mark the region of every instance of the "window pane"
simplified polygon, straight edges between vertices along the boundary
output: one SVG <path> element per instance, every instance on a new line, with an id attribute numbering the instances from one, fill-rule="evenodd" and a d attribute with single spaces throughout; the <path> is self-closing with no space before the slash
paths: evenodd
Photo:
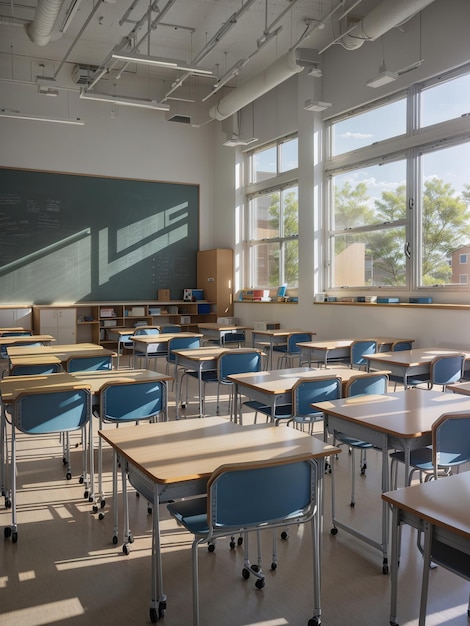
<path id="1" fill-rule="evenodd" d="M 263 243 L 253 247 L 254 271 L 254 283 L 257 287 L 264 288 L 277 287 L 280 283 L 279 267 L 280 251 L 279 243 Z"/>
<path id="2" fill-rule="evenodd" d="M 364 233 L 339 235 L 333 238 L 334 253 L 332 279 L 332 287 L 391 286 L 404 286 L 406 282 L 405 233 L 405 226 Z"/>
<path id="3" fill-rule="evenodd" d="M 464 75 L 453 80 L 447 81 L 431 87 L 421 92 L 421 126 L 423 127 L 459 117 L 464 114 L 470 112 L 469 96 L 470 94 L 470 75 Z"/>
<path id="4" fill-rule="evenodd" d="M 287 284 L 287 288 L 294 288 L 298 287 L 298 240 L 292 240 L 284 243 L 283 249 L 284 255 L 284 275 L 278 284 Z"/>
<path id="5" fill-rule="evenodd" d="M 406 134 L 406 99 L 401 100 L 381 106 L 337 122 L 332 125 L 332 155 L 337 155 L 361 148 L 392 137 Z"/>
<path id="6" fill-rule="evenodd" d="M 252 182 L 258 182 L 266 179 L 271 178 L 277 174 L 277 149 L 276 145 L 263 150 L 258 151 L 253 154 L 253 161 Z"/>
<path id="7" fill-rule="evenodd" d="M 279 237 L 279 216 L 280 196 L 279 192 L 271 192 L 256 197 L 251 200 L 250 205 L 251 214 L 253 218 L 253 232 L 251 238 L 258 240 L 269 238 Z"/>
<path id="8" fill-rule="evenodd" d="M 299 139 L 295 138 L 284 142 L 280 144 L 280 172 L 285 172 L 294 169 L 298 168 L 298 140 Z"/>
<path id="9" fill-rule="evenodd" d="M 406 161 L 400 161 L 379 166 L 379 165 L 368 166 L 334 177 L 333 181 L 334 201 L 335 199 L 334 222 L 331 226 L 332 230 L 339 230 L 396 221 L 406 218 Z"/>
<path id="10" fill-rule="evenodd" d="M 422 217 L 421 264 L 421 285 L 457 284 L 464 282 L 460 275 L 468 273 L 467 264 L 461 267 L 460 256 L 470 253 L 470 173 L 469 162 L 470 144 L 464 144 L 425 154 L 421 158 L 422 173 L 421 196 Z"/>
<path id="11" fill-rule="evenodd" d="M 286 189 L 284 189 L 281 194 L 282 201 L 283 221 L 283 231 L 282 235 L 285 237 L 293 236 L 298 234 L 298 187 L 296 186 Z"/>

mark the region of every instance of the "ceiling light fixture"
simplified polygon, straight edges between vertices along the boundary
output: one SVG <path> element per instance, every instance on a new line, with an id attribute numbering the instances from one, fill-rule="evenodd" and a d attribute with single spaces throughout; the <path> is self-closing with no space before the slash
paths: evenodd
<path id="1" fill-rule="evenodd" d="M 332 103 L 320 101 L 316 101 L 311 99 L 309 99 L 304 102 L 304 109 L 306 110 L 318 112 L 323 111 L 327 109 L 332 106 Z"/>
<path id="2" fill-rule="evenodd" d="M 181 70 L 195 74 L 213 76 L 213 72 L 211 70 L 207 70 L 194 66 L 190 66 L 181 61 L 170 59 L 150 56 L 133 53 L 112 52 L 112 58 L 131 63 L 151 65 L 170 69 Z"/>
<path id="3" fill-rule="evenodd" d="M 86 123 L 78 118 L 74 119 L 60 118 L 53 118 L 41 116 L 35 116 L 26 114 L 22 114 L 19 112 L 8 112 L 4 109 L 0 109 L 0 117 L 7 118 L 26 120 L 36 121 L 57 123 L 73 125 L 84 126 Z"/>
<path id="4" fill-rule="evenodd" d="M 52 97 L 56 97 L 59 95 L 59 91 L 57 88 L 47 87 L 42 85 L 38 85 L 38 92 L 39 94 L 48 96 Z"/>
<path id="5" fill-rule="evenodd" d="M 142 108 L 164 111 L 169 111 L 170 107 L 169 105 L 152 100 L 139 99 L 119 96 L 114 96 L 110 94 L 92 93 L 86 92 L 82 90 L 80 93 L 80 99 L 112 103 L 118 105 Z"/>
<path id="6" fill-rule="evenodd" d="M 245 139 L 241 138 L 236 135 L 232 135 L 228 140 L 223 143 L 224 146 L 232 147 L 245 146 L 249 145 L 254 142 L 258 141 L 258 139 L 254 137 L 249 138 Z"/>
<path id="7" fill-rule="evenodd" d="M 398 78 L 398 74 L 395 72 L 387 70 L 385 64 L 384 64 L 379 67 L 379 74 L 375 77 L 367 81 L 366 86 L 373 88 L 377 88 L 387 84 L 394 81 Z"/>

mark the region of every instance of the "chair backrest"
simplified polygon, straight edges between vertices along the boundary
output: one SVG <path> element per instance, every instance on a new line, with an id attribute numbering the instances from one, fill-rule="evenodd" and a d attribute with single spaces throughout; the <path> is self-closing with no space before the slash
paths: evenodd
<path id="1" fill-rule="evenodd" d="M 465 354 L 455 354 L 453 355 L 443 355 L 437 356 L 431 361 L 430 368 L 430 377 L 432 384 L 445 385 L 458 382 L 462 379 L 464 374 L 465 358 Z"/>
<path id="2" fill-rule="evenodd" d="M 66 363 L 66 372 L 92 371 L 107 370 L 112 370 L 112 356 L 105 355 L 101 356 L 75 356 L 70 358 Z"/>
<path id="3" fill-rule="evenodd" d="M 41 375 L 48 374 L 57 373 L 61 371 L 61 363 L 56 363 L 54 364 L 45 364 L 23 365 L 17 365 L 11 368 L 10 373 L 11 376 L 18 376 Z"/>
<path id="4" fill-rule="evenodd" d="M 118 382 L 108 384 L 101 390 L 100 399 L 100 418 L 106 422 L 133 422 L 143 420 L 153 419 L 166 409 L 166 385 L 161 381 L 136 381 L 123 384 Z"/>
<path id="5" fill-rule="evenodd" d="M 457 412 L 453 413 L 444 414 L 433 423 L 432 430 L 432 440 L 433 462 L 436 478 L 438 468 L 457 466 L 470 461 L 470 413 Z"/>
<path id="6" fill-rule="evenodd" d="M 409 341 L 395 341 L 397 342 L 393 342 L 391 347 L 391 351 L 396 351 L 411 350 L 412 348 L 412 343 Z"/>
<path id="7" fill-rule="evenodd" d="M 20 330 L 16 331 L 5 331 L 1 332 L 1 337 L 7 337 L 26 336 L 30 336 L 32 335 L 32 331 L 28 330 Z"/>
<path id="8" fill-rule="evenodd" d="M 377 347 L 377 343 L 373 340 L 356 340 L 358 341 L 353 341 L 350 347 L 350 361 L 351 365 L 363 366 L 367 364 L 367 360 L 363 358 L 363 355 L 368 354 L 375 354 Z"/>
<path id="9" fill-rule="evenodd" d="M 296 381 L 292 389 L 292 395 L 293 415 L 301 417 L 321 415 L 321 412 L 310 405 L 313 403 L 334 400 L 341 398 L 341 388 L 342 382 L 340 377 L 336 376 L 321 376 L 323 377 L 301 378 Z"/>
<path id="10" fill-rule="evenodd" d="M 387 393 L 388 387 L 388 374 L 369 373 L 362 376 L 353 376 L 346 382 L 344 395 L 346 397 L 369 394 L 370 395 L 383 395 Z"/>
<path id="11" fill-rule="evenodd" d="M 161 333 L 177 333 L 181 332 L 181 326 L 179 325 L 165 325 L 161 327 Z"/>
<path id="12" fill-rule="evenodd" d="M 237 464 L 221 466 L 211 476 L 208 483 L 208 518 L 209 528 L 214 532 L 220 532 L 228 528 L 250 529 L 261 527 L 281 525 L 295 520 L 301 523 L 309 520 L 314 515 L 317 504 L 317 497 L 315 484 L 316 466 L 310 458 L 296 461 L 277 459 L 257 464 Z"/>
<path id="13" fill-rule="evenodd" d="M 301 349 L 296 345 L 300 342 L 308 342 L 312 340 L 312 333 L 293 333 L 288 337 L 287 346 L 287 352 L 295 354 L 300 353 Z"/>
<path id="14" fill-rule="evenodd" d="M 176 350 L 183 350 L 201 348 L 201 337 L 188 337 L 184 336 L 182 337 L 174 337 L 168 340 L 167 362 L 172 363 L 176 363 L 176 358 L 173 351 Z"/>
<path id="15" fill-rule="evenodd" d="M 226 345 L 235 343 L 237 344 L 244 343 L 246 339 L 245 331 L 241 330 L 236 331 L 224 333 L 221 340 L 221 345 Z"/>
<path id="16" fill-rule="evenodd" d="M 32 391 L 19 396 L 13 403 L 13 418 L 16 428 L 22 432 L 29 434 L 38 434 L 53 433 L 77 430 L 81 428 L 89 421 L 91 414 L 91 395 L 89 389 L 79 389 L 71 388 L 58 391 Z"/>
<path id="17" fill-rule="evenodd" d="M 146 327 L 137 327 L 134 332 L 133 334 L 136 335 L 153 335 L 158 334 L 160 333 L 160 329 L 155 327 L 148 328 Z"/>
<path id="18" fill-rule="evenodd" d="M 228 383 L 227 376 L 234 374 L 253 372 L 259 372 L 262 368 L 262 354 L 260 350 L 256 349 L 241 349 L 228 350 L 221 353 L 217 360 L 217 377 L 219 382 Z"/>

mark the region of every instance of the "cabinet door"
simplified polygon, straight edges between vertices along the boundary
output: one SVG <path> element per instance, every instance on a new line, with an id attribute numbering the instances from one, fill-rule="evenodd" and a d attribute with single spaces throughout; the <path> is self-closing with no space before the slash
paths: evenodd
<path id="1" fill-rule="evenodd" d="M 62 344 L 76 343 L 76 308 L 65 308 L 63 309 L 42 309 L 40 312 L 40 334 L 49 334 L 55 337 L 57 343 Z"/>

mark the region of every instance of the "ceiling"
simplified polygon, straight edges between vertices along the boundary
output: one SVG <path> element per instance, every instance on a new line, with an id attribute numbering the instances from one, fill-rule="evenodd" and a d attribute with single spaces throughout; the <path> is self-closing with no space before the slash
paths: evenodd
<path id="1" fill-rule="evenodd" d="M 0 0 L 0 80 L 7 81 L 40 82 L 56 89 L 82 90 L 115 96 L 144 97 L 173 106 L 183 103 L 210 106 L 223 96 L 264 71 L 291 48 L 318 50 L 333 45 L 336 39 L 374 7 L 381 4 L 381 0 L 241 0 L 103 0 L 93 3 L 89 0 Z M 180 69 L 157 67 L 118 60 L 112 57 L 113 51 L 128 51 L 142 55 L 173 59 L 213 72 L 208 76 L 202 76 Z M 316 54 L 311 57 L 315 62 L 322 58 Z"/>

